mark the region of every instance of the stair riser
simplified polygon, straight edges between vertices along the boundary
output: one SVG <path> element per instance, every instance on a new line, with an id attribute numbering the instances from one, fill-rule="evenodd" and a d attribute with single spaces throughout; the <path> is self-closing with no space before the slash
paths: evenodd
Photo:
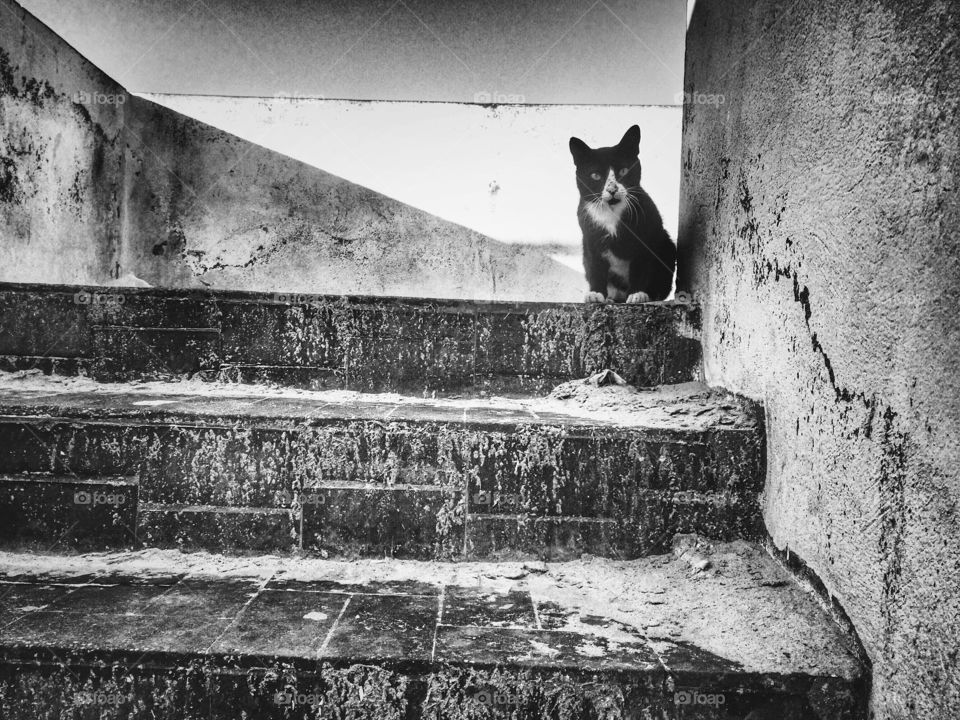
<path id="1" fill-rule="evenodd" d="M 82 550 L 130 547 L 136 537 L 138 498 L 137 484 L 121 484 L 77 479 L 77 482 L 0 482 L 0 524 L 2 537 L 17 543 L 40 541 L 48 547 L 53 546 Z"/>
<path id="2" fill-rule="evenodd" d="M 857 699 L 863 691 L 849 682 L 828 678 L 733 677 L 674 674 L 669 680 L 659 671 L 643 674 L 610 672 L 529 670 L 518 667 L 468 668 L 439 664 L 424 669 L 385 667 L 373 663 L 349 666 L 316 663 L 313 668 L 299 668 L 287 662 L 256 668 L 229 667 L 195 660 L 169 670 L 136 668 L 143 658 L 124 658 L 112 671 L 81 665 L 54 667 L 52 653 L 45 653 L 48 667 L 20 667 L 13 663 L 0 666 L 0 707 L 8 720 L 36 720 L 38 706 L 48 713 L 46 717 L 77 717 L 104 720 L 234 720 L 239 717 L 290 719 L 349 717 L 359 720 L 465 720 L 469 718 L 524 720 L 579 720 L 592 717 L 675 720 L 715 720 L 751 717 L 797 720 L 818 717 L 834 720 L 860 720 L 865 716 Z M 676 694 L 690 688 L 697 696 Z M 71 657 L 59 652 L 55 659 Z"/>
<path id="3" fill-rule="evenodd" d="M 193 293 L 107 288 L 43 288 L 0 284 L 0 370 L 38 366 L 46 371 L 79 372 L 107 381 L 189 374 L 205 379 L 247 382 L 269 381 L 304 387 L 407 392 L 538 392 L 606 368 L 614 369 L 636 386 L 692 381 L 699 375 L 698 310 L 688 306 L 603 306 L 467 303 L 396 299 L 278 296 L 223 292 Z"/>
<path id="4" fill-rule="evenodd" d="M 8 416 L 0 422 L 0 473 L 50 473 L 61 476 L 136 475 L 139 479 L 138 542 L 222 549 L 306 549 L 350 556 L 391 554 L 412 557 L 485 557 L 509 554 L 561 557 L 584 553 L 633 557 L 662 549 L 674 532 L 696 531 L 718 537 L 754 537 L 759 527 L 756 497 L 762 486 L 759 440 L 753 431 L 703 432 L 613 431 L 602 428 L 567 431 L 552 426 L 488 427 L 452 424 L 369 421 L 281 427 L 275 424 L 241 427 L 208 419 L 203 426 L 154 422 L 33 419 Z"/>

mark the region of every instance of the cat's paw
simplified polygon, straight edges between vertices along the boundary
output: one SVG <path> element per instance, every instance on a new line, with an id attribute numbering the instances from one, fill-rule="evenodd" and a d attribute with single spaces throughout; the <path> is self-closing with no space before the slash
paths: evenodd
<path id="1" fill-rule="evenodd" d="M 626 300 L 626 303 L 630 304 L 645 303 L 650 301 L 650 296 L 646 293 L 641 291 L 629 295 Z"/>
<path id="2" fill-rule="evenodd" d="M 605 302 L 606 298 L 603 293 L 595 292 L 589 292 L 585 294 L 584 303 Z"/>

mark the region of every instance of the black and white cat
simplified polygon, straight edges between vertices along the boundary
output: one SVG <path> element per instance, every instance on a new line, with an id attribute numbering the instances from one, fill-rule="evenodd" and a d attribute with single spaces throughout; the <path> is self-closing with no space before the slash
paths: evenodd
<path id="1" fill-rule="evenodd" d="M 577 185 L 580 193 L 578 220 L 583 233 L 583 261 L 589 288 L 585 302 L 606 301 L 635 303 L 666 299 L 671 291 L 676 260 L 676 247 L 663 226 L 662 219 L 653 201 L 640 185 L 641 171 L 639 160 L 640 127 L 633 125 L 616 146 L 592 149 L 575 136 L 571 138 L 569 144 L 576 168 Z"/>

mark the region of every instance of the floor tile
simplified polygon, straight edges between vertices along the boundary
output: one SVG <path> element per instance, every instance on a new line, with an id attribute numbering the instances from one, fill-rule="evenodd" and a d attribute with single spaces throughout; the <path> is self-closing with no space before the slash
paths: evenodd
<path id="1" fill-rule="evenodd" d="M 499 593 L 489 590 L 448 586 L 445 590 L 442 623 L 448 625 L 491 627 L 514 627 L 536 629 L 536 620 L 533 605 L 529 592 L 523 591 L 513 591 L 505 593 Z"/>
<path id="2" fill-rule="evenodd" d="M 410 596 L 373 595 L 359 596 L 353 596 L 322 654 L 326 658 L 345 657 L 354 662 L 389 659 L 421 661 L 430 659 L 439 602 L 434 598 Z"/>
<path id="3" fill-rule="evenodd" d="M 212 652 L 313 658 L 316 654 L 337 618 L 346 600 L 345 595 L 281 590 L 271 591 L 267 590 L 260 593 L 212 648 Z"/>

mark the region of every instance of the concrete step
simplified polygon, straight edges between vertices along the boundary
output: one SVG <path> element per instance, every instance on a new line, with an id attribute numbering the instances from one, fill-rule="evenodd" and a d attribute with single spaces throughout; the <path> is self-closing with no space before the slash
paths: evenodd
<path id="1" fill-rule="evenodd" d="M 105 381 L 188 376 L 221 381 L 262 382 L 317 389 L 330 388 L 419 394 L 541 392 L 563 382 L 610 368 L 638 387 L 697 380 L 700 366 L 699 313 L 697 306 L 657 303 L 629 306 L 527 303 L 499 303 L 390 298 L 11 284 L 0 284 L 0 370 L 39 368 L 48 373 L 81 374 Z"/>
<path id="2" fill-rule="evenodd" d="M 440 559 L 485 558 L 567 558 L 585 553 L 629 559 L 661 550 L 675 532 L 698 532 L 725 539 L 758 537 L 762 529 L 758 496 L 763 486 L 763 435 L 754 406 L 694 384 L 643 391 L 575 382 L 560 389 L 565 399 L 420 400 L 401 396 L 324 391 L 271 390 L 200 382 L 118 384 L 17 374 L 0 376 L 0 472 L 9 475 L 0 485 L 0 513 L 24 520 L 0 527 L 0 536 L 8 543 L 63 543 L 64 526 L 79 510 L 51 507 L 49 528 L 37 520 L 48 503 L 68 503 L 90 483 L 116 476 L 137 478 L 118 504 L 86 506 L 88 521 L 73 528 L 71 545 L 114 547 L 126 528 L 126 545 L 209 549 L 221 551 L 304 551 L 339 557 L 387 556 Z"/>
<path id="3" fill-rule="evenodd" d="M 70 556 L 0 552 L 0 705 L 7 720 L 64 717 L 136 720 L 282 718 L 570 720 L 601 718 L 680 720 L 858 720 L 865 718 L 866 682 L 856 647 L 762 549 L 742 541 L 726 544 L 679 538 L 685 551 L 628 562 L 597 559 L 523 567 L 517 563 L 447 564 L 398 560 L 345 562 L 268 558 L 234 558 L 160 551 Z"/>

